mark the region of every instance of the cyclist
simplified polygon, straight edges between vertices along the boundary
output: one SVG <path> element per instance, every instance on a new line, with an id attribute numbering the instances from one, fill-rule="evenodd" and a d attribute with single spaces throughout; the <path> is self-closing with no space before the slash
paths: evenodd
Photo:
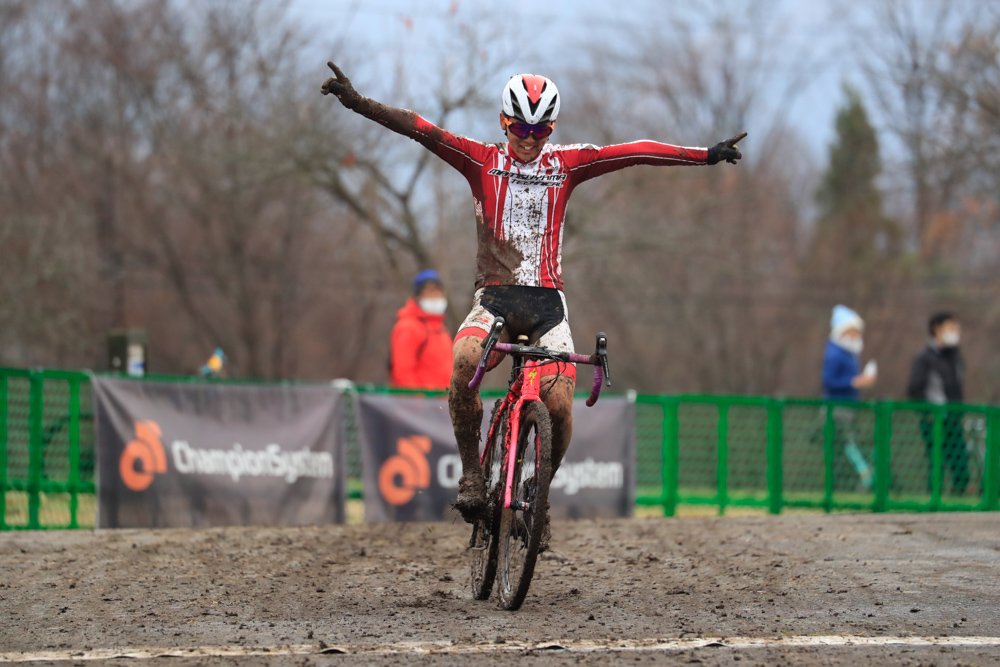
<path id="1" fill-rule="evenodd" d="M 481 356 L 481 344 L 497 316 L 504 317 L 507 323 L 501 343 L 514 341 L 518 335 L 528 335 L 529 342 L 561 352 L 573 349 L 561 274 L 561 249 L 566 205 L 573 188 L 586 180 L 633 165 L 712 165 L 724 160 L 733 164 L 742 156 L 736 144 L 746 132 L 708 148 L 685 148 L 646 140 L 603 147 L 586 144 L 554 145 L 548 143 L 560 109 L 560 94 L 552 81 L 540 75 L 524 74 L 511 77 L 503 91 L 499 121 L 507 142 L 490 144 L 451 134 L 409 110 L 392 107 L 360 95 L 339 68 L 330 62 L 334 76 L 322 84 L 322 94 L 334 94 L 345 107 L 418 142 L 461 172 L 472 188 L 478 240 L 476 286 L 472 309 L 460 328 L 453 346 L 454 363 L 448 403 L 463 466 L 455 508 L 471 523 L 487 503 L 485 483 L 479 460 L 479 443 L 483 412 L 479 391 L 467 388 Z M 572 400 L 576 377 L 574 365 L 547 364 L 540 392 L 552 420 L 552 472 L 554 476 L 570 441 L 572 430 Z"/>

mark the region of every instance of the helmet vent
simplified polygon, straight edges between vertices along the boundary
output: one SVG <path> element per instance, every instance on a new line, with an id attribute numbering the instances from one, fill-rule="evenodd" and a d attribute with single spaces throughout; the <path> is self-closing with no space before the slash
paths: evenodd
<path id="1" fill-rule="evenodd" d="M 552 100 L 541 119 L 540 122 L 548 122 L 557 106 L 558 102 L 558 95 L 552 98 Z"/>
<path id="2" fill-rule="evenodd" d="M 525 117 L 517 100 L 512 94 L 510 97 L 511 104 L 514 112 L 514 117 L 518 119 L 523 120 Z"/>

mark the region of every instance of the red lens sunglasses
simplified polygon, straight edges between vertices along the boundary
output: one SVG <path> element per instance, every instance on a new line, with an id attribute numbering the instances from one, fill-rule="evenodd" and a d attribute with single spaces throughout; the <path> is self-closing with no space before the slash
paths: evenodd
<path id="1" fill-rule="evenodd" d="M 509 129 L 516 136 L 523 139 L 533 134 L 536 139 L 541 139 L 549 136 L 553 131 L 553 127 L 549 124 L 530 124 L 513 121 L 512 119 L 504 118 L 505 129 Z"/>

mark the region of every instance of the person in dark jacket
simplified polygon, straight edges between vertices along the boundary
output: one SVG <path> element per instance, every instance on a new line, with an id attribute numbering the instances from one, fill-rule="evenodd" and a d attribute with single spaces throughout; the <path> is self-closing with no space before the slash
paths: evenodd
<path id="1" fill-rule="evenodd" d="M 907 390 L 908 397 L 915 401 L 922 401 L 937 405 L 964 401 L 963 385 L 965 366 L 959 347 L 961 329 L 959 321 L 952 313 L 942 312 L 931 316 L 928 325 L 930 339 L 925 347 L 914 360 Z M 948 411 L 943 418 L 942 462 L 951 470 L 953 492 L 960 495 L 965 493 L 969 480 L 969 468 L 962 412 Z M 934 416 L 928 412 L 921 421 L 921 432 L 927 451 L 928 459 L 932 461 L 934 438 Z"/>
<path id="2" fill-rule="evenodd" d="M 390 384 L 394 387 L 412 389 L 445 390 L 450 384 L 453 362 L 451 334 L 444 322 L 447 304 L 442 281 L 437 271 L 429 269 L 419 272 L 414 281 L 414 294 L 399 311 L 391 336 Z"/>

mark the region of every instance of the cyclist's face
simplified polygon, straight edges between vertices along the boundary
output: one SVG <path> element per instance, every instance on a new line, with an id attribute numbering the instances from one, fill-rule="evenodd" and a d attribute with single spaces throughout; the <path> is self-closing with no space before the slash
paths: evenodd
<path id="1" fill-rule="evenodd" d="M 532 134 L 525 138 L 518 137 L 509 129 L 505 129 L 508 140 L 513 152 L 518 159 L 524 162 L 530 162 L 537 158 L 550 137 L 538 138 Z M 503 123 L 503 115 L 501 112 L 501 123 Z"/>

